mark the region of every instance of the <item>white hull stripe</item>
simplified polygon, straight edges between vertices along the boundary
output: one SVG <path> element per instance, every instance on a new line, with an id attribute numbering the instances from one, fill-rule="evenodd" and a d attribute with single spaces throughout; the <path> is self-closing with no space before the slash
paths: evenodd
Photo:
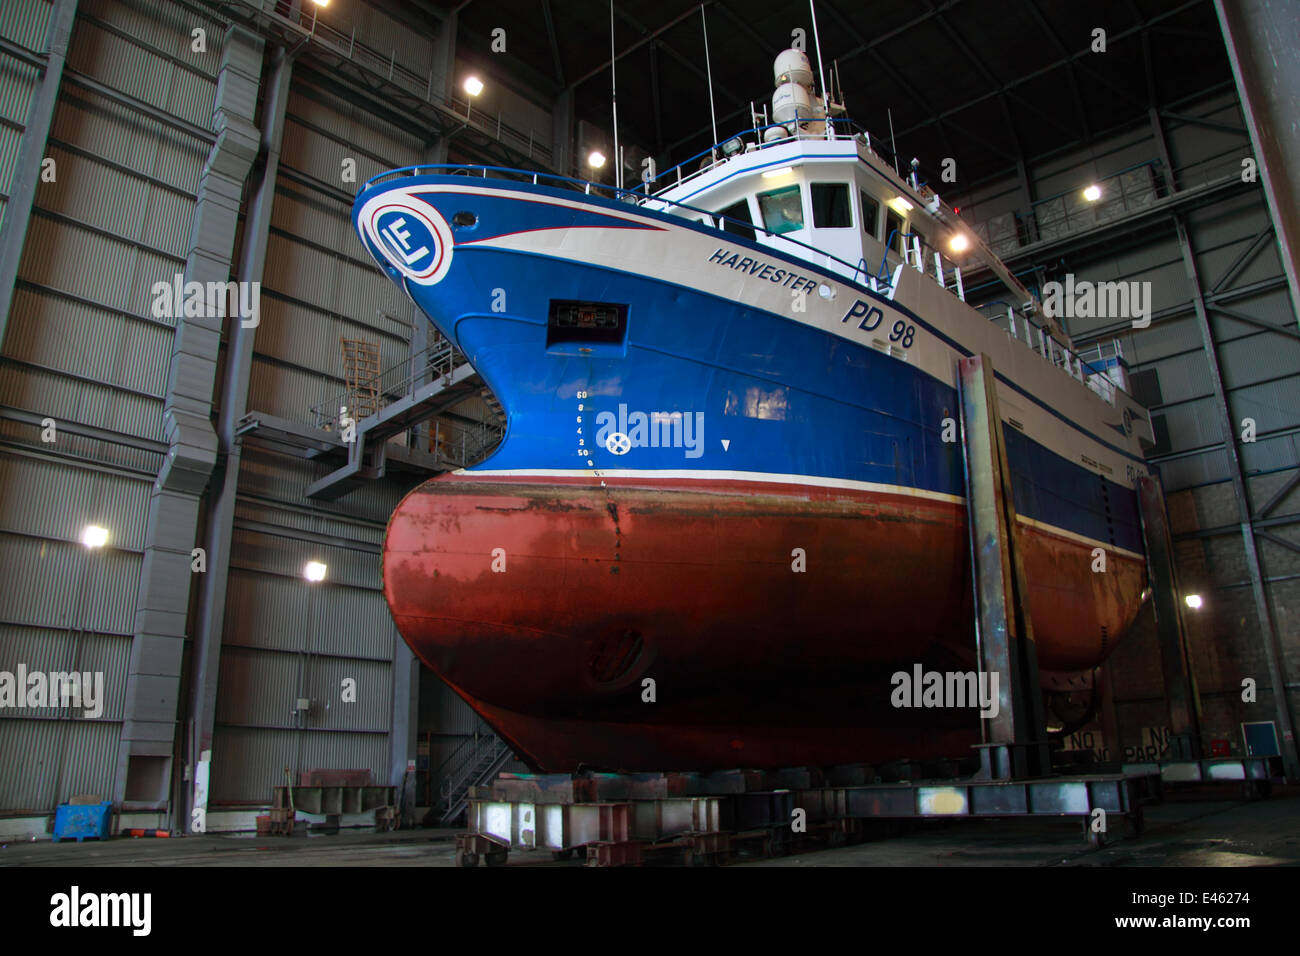
<path id="1" fill-rule="evenodd" d="M 469 478 L 486 477 L 590 478 L 673 479 L 708 481 L 743 481 L 843 489 L 873 493 L 901 495 L 954 504 L 965 504 L 964 497 L 903 486 L 806 475 L 721 471 L 659 469 L 606 469 L 602 470 L 556 469 L 523 469 L 475 470 L 457 469 L 452 474 Z M 1146 559 L 1140 554 L 1017 514 L 1018 521 L 1039 531 L 1140 561 Z"/>
<path id="2" fill-rule="evenodd" d="M 455 470 L 454 474 L 469 477 L 483 476 L 564 478 L 569 477 L 655 479 L 714 481 L 742 481 L 829 488 L 839 488 L 881 494 L 903 495 L 956 504 L 964 503 L 965 497 L 896 485 L 816 476 L 713 470 L 633 469 L 592 469 L 587 470 L 571 469 Z"/>

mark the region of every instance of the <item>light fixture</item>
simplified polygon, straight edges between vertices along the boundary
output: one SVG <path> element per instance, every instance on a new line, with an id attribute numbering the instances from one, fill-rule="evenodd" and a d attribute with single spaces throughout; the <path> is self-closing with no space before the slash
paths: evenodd
<path id="1" fill-rule="evenodd" d="M 325 564 L 318 561 L 309 561 L 304 567 L 303 573 L 306 580 L 313 582 L 318 582 L 323 580 L 326 576 L 327 568 Z"/>
<path id="2" fill-rule="evenodd" d="M 906 213 L 914 208 L 911 203 L 901 196 L 898 196 L 888 200 L 887 204 L 896 211 L 900 213 Z"/>
<path id="3" fill-rule="evenodd" d="M 592 150 L 587 157 L 587 164 L 593 168 L 599 169 L 605 164 L 606 158 L 604 154 L 598 150 Z"/>
<path id="4" fill-rule="evenodd" d="M 479 95 L 484 89 L 484 85 L 482 81 L 475 76 L 471 75 L 464 82 L 463 87 L 470 96 L 475 97 Z"/>
<path id="5" fill-rule="evenodd" d="M 321 7 L 328 7 L 330 0 L 311 0 L 315 5 Z"/>
<path id="6" fill-rule="evenodd" d="M 1102 193 L 1100 186 L 1093 184 L 1083 189 L 1083 197 L 1090 202 L 1095 202 L 1100 199 Z"/>
<path id="7" fill-rule="evenodd" d="M 91 550 L 103 547 L 106 543 L 108 539 L 108 529 L 95 525 L 88 525 L 83 528 L 81 536 L 81 540 L 84 546 Z"/>
<path id="8" fill-rule="evenodd" d="M 966 236 L 961 233 L 955 233 L 950 241 L 950 249 L 955 252 L 960 253 L 965 251 L 969 246 L 969 242 Z"/>
<path id="9" fill-rule="evenodd" d="M 775 179 L 793 173 L 793 167 L 788 166 L 772 170 L 767 170 L 762 173 L 762 178 L 769 179 Z"/>
<path id="10" fill-rule="evenodd" d="M 1200 609 L 1203 605 L 1202 597 L 1198 594 L 1187 594 L 1184 599 L 1187 606 L 1192 609 Z"/>

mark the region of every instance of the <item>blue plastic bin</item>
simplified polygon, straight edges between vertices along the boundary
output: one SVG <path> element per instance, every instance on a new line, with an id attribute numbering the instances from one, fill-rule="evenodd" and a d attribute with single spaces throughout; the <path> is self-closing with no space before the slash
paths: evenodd
<path id="1" fill-rule="evenodd" d="M 78 805 L 63 804 L 57 807 L 52 840 L 58 842 L 63 839 L 75 839 L 80 842 L 87 838 L 105 839 L 109 837 L 111 818 L 111 801 L 96 804 Z"/>

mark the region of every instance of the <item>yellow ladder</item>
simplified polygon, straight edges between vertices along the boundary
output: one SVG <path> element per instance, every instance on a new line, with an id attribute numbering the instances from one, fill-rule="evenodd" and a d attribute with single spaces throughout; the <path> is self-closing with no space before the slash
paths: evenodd
<path id="1" fill-rule="evenodd" d="M 340 338 L 344 370 L 345 386 L 350 400 L 349 413 L 354 420 L 358 421 L 376 413 L 379 409 L 379 362 L 380 348 L 378 343 L 362 339 Z"/>

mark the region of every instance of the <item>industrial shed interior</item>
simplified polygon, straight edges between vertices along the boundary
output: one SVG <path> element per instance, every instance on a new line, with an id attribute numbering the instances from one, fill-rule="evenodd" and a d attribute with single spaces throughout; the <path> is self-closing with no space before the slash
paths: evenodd
<path id="1" fill-rule="evenodd" d="M 601 0 L 226 0 L 9 0 L 0 18 L 0 671 L 102 673 L 97 708 L 0 706 L 0 839 L 48 838 L 57 808 L 87 796 L 112 805 L 113 826 L 187 834 L 255 831 L 286 785 L 390 789 L 381 800 L 305 811 L 298 819 L 375 826 L 457 826 L 475 787 L 527 766 L 481 717 L 406 646 L 384 600 L 381 558 L 388 516 L 422 481 L 484 460 L 506 433 L 506 412 L 486 384 L 367 253 L 352 224 L 353 200 L 369 178 L 400 167 L 477 164 L 638 186 L 647 163 L 666 171 L 744 128 L 771 95 L 771 62 L 801 31 L 817 70 L 808 4 L 770 0 L 614 0 L 617 119 L 611 101 L 611 5 Z M 1082 313 L 1060 319 L 1080 358 L 1114 348 L 1127 364 L 1130 394 L 1152 413 L 1150 454 L 1164 489 L 1184 639 L 1171 645 L 1148 613 L 1103 664 L 1105 694 L 1064 746 L 1107 762 L 1268 756 L 1288 781 L 1298 773 L 1294 730 L 1300 675 L 1300 306 L 1296 128 L 1277 121 L 1300 93 L 1295 8 L 1256 0 L 1137 0 L 1100 4 L 815 0 L 821 54 L 852 116 L 930 184 L 1029 289 L 1076 281 L 1127 283 L 1149 290 L 1148 323 Z M 232 282 L 257 294 L 232 300 L 225 318 L 185 309 L 186 283 Z M 368 432 L 369 459 L 350 460 L 344 429 L 404 402 L 410 408 Z M 981 300 L 979 273 L 970 271 L 962 298 Z M 984 291 L 992 318 L 1007 311 Z"/>

